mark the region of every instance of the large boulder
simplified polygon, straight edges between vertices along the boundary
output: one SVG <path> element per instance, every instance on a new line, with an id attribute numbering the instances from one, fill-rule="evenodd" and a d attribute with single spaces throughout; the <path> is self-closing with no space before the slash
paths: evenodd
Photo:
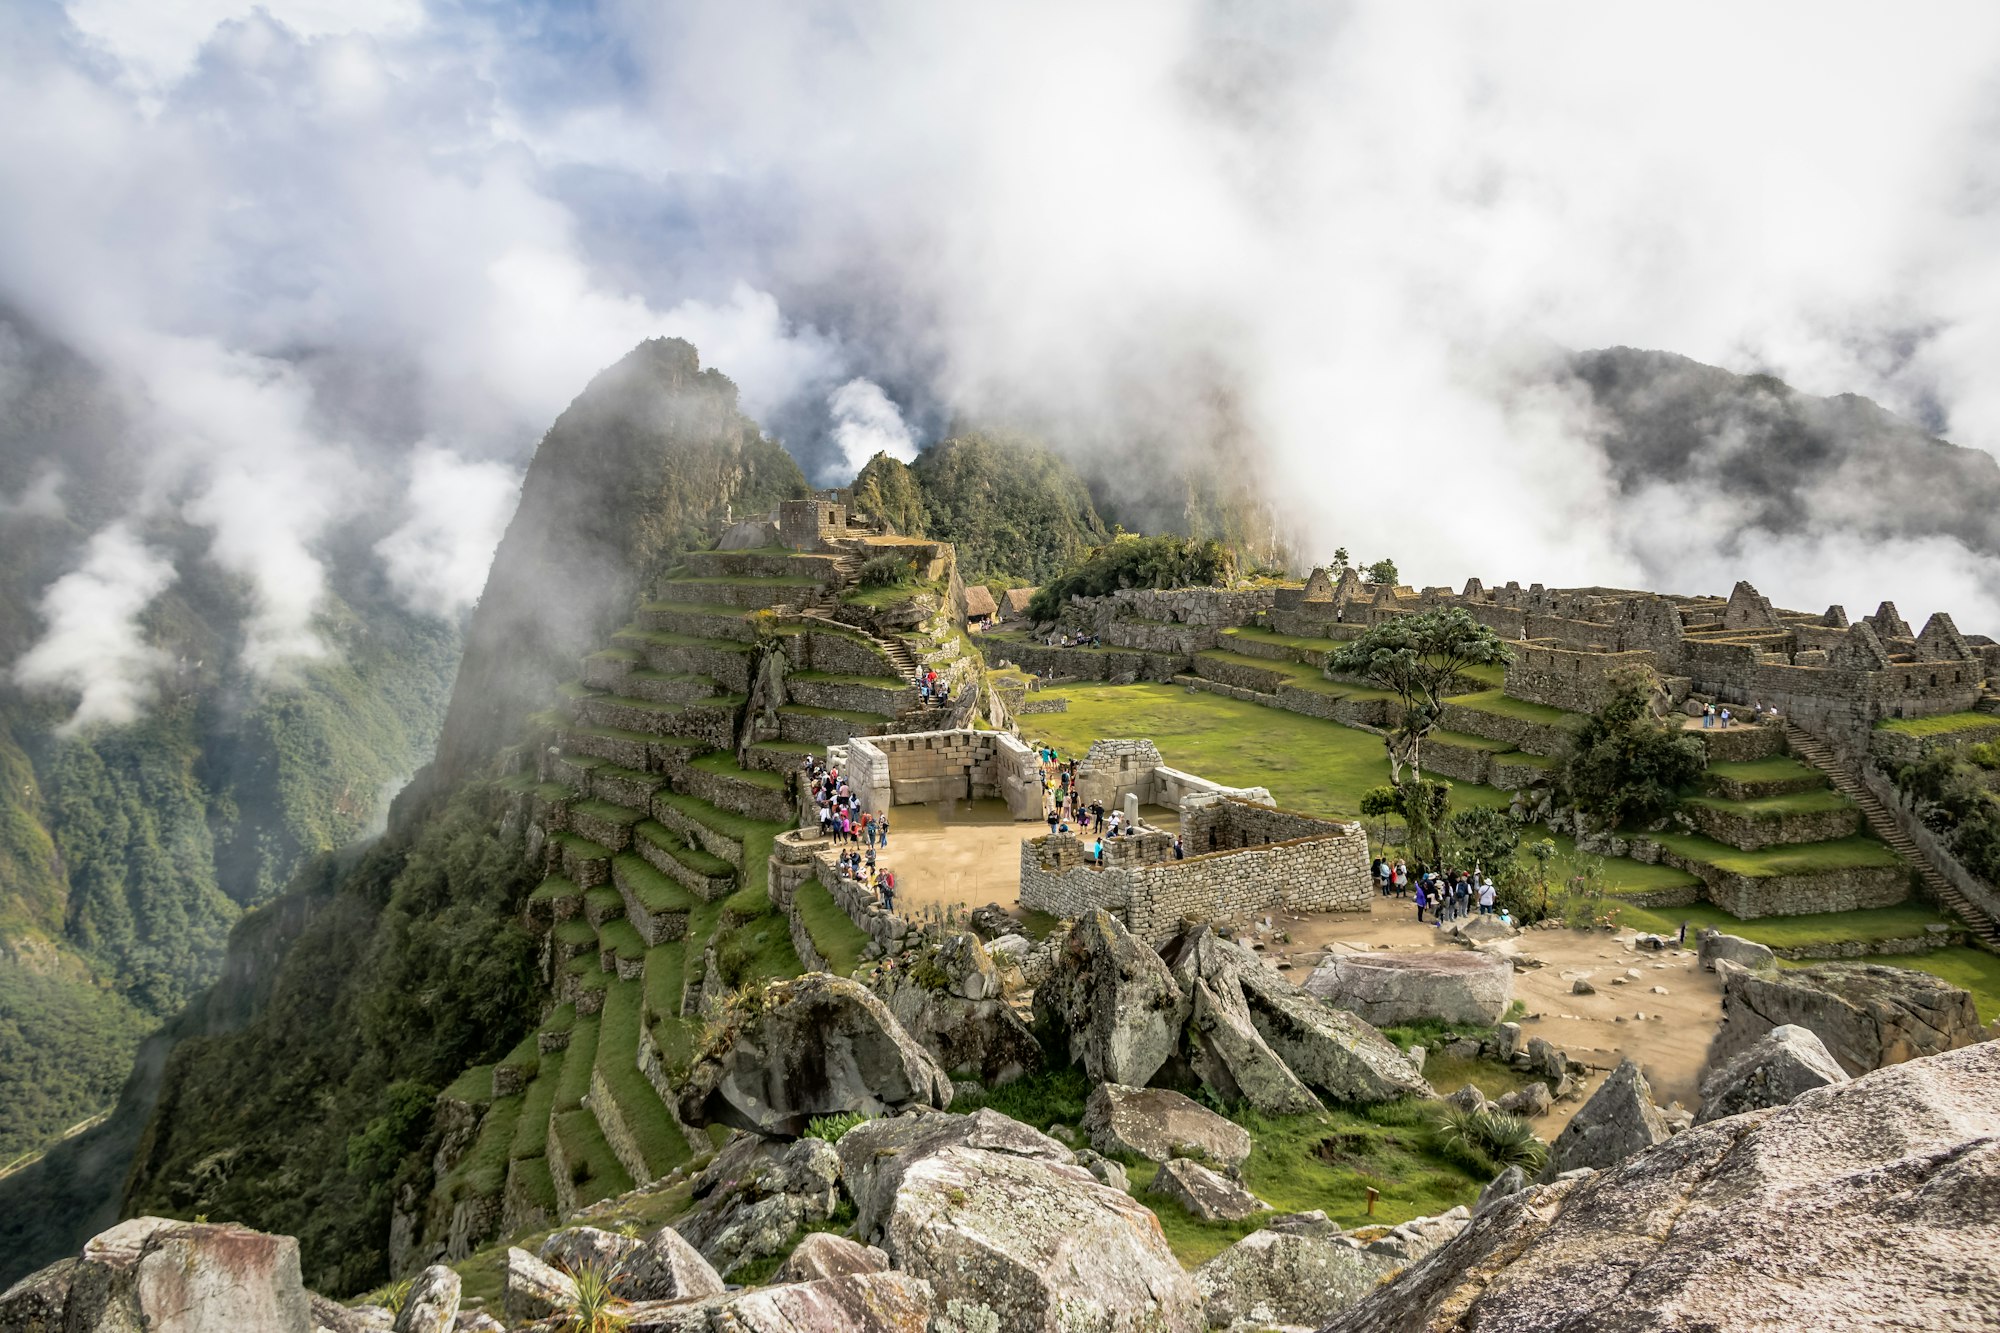
<path id="1" fill-rule="evenodd" d="M 782 1143 L 741 1134 L 729 1142 L 693 1184 L 694 1208 L 674 1225 L 681 1241 L 694 1248 L 713 1270 L 726 1277 L 744 1264 L 783 1253 L 798 1228 L 830 1219 L 839 1202 L 840 1162 L 833 1145 L 815 1137 Z M 693 1280 L 701 1281 L 699 1270 L 693 1270 Z"/>
<path id="2" fill-rule="evenodd" d="M 846 1131 L 837 1144 L 842 1183 L 856 1206 L 856 1230 L 863 1239 L 877 1238 L 885 1227 L 905 1171 L 914 1164 L 948 1147 L 959 1146 L 1065 1165 L 1076 1163 L 1072 1151 L 1056 1140 L 995 1111 L 984 1108 L 969 1115 L 911 1112 L 892 1118 L 867 1122 Z"/>
<path id="3" fill-rule="evenodd" d="M 2000 1045 L 1992 1042 L 1894 1066 L 1777 1107 L 1710 1122 L 1609 1169 L 1516 1193 L 1485 1208 L 1456 1239 L 1326 1325 L 1326 1333 L 1403 1333 L 1407 1330 L 1474 1329 L 1489 1333 L 1601 1330 L 1605 1333 L 1758 1333 L 1773 1329 L 1990 1329 L 2000 1325 Z"/>
<path id="4" fill-rule="evenodd" d="M 923 1047 L 949 1076 L 999 1086 L 1042 1068 L 1042 1048 L 1031 1031 L 999 993 L 998 975 L 985 951 L 971 935 L 946 937 L 966 942 L 958 950 L 938 950 L 940 957 L 963 964 L 956 975 L 944 968 L 934 977 L 906 968 L 879 974 L 887 1005 L 905 1031 Z M 969 965 L 968 958 L 984 963 L 984 968 Z"/>
<path id="5" fill-rule="evenodd" d="M 1649 1084 L 1635 1063 L 1626 1058 L 1572 1118 L 1551 1146 L 1543 1177 L 1549 1180 L 1564 1172 L 1581 1168 L 1605 1169 L 1671 1136 L 1667 1122 L 1653 1101 Z"/>
<path id="6" fill-rule="evenodd" d="M 1145 1192 L 1176 1202 L 1192 1217 L 1203 1222 L 1235 1222 L 1269 1210 L 1268 1206 L 1236 1182 L 1190 1159 L 1176 1158 L 1161 1165 Z"/>
<path id="7" fill-rule="evenodd" d="M 1725 961 L 1754 970 L 1775 967 L 1776 955 L 1769 947 L 1707 927 L 1697 937 L 1697 960 L 1705 970 L 1714 971 L 1718 962 Z"/>
<path id="8" fill-rule="evenodd" d="M 509 1247 L 505 1255 L 503 1311 L 509 1324 L 520 1325 L 548 1318 L 569 1309 L 576 1301 L 577 1291 L 573 1280 L 567 1272 L 517 1247 Z"/>
<path id="9" fill-rule="evenodd" d="M 1279 1325 L 1314 1327 L 1360 1301 L 1400 1264 L 1394 1259 L 1365 1253 L 1347 1242 L 1303 1231 L 1265 1229 L 1253 1233 L 1194 1270 L 1193 1281 L 1204 1299 L 1208 1323 L 1221 1330 L 1238 1324 L 1258 1328 Z"/>
<path id="10" fill-rule="evenodd" d="M 1035 987 L 1034 1010 L 1037 1023 L 1057 1041 L 1066 1041 L 1069 1060 L 1082 1064 L 1090 1079 L 1143 1087 L 1175 1052 L 1189 1003 L 1158 954 L 1110 914 L 1099 910 L 1081 920 L 1067 935 L 1048 975 Z"/>
<path id="11" fill-rule="evenodd" d="M 393 1326 L 393 1333 L 451 1333 L 458 1319 L 462 1287 L 460 1276 L 452 1269 L 443 1265 L 433 1265 L 421 1271 L 412 1282 Z"/>
<path id="12" fill-rule="evenodd" d="M 881 1271 L 888 1269 L 888 1257 L 883 1251 L 828 1232 L 813 1232 L 804 1237 L 776 1274 L 779 1282 L 805 1282 L 834 1277 Z"/>
<path id="13" fill-rule="evenodd" d="M 1971 1044 L 1985 1038 L 1970 993 L 1928 973 L 1879 964 L 1821 964 L 1803 968 L 1756 972 L 1722 961 L 1715 966 L 1723 982 L 1723 1019 L 1708 1056 L 1711 1067 L 1725 1064 L 1776 1027 L 1791 1024 L 1811 1029 L 1850 1076 Z"/>
<path id="14" fill-rule="evenodd" d="M 1324 1109 L 1318 1098 L 1265 1042 L 1252 1019 L 1240 989 L 1230 977 L 1212 987 L 1205 979 L 1192 981 L 1190 1017 L 1184 1035 L 1183 1057 L 1191 1077 L 1225 1103 L 1244 1102 L 1269 1115 L 1310 1114 Z"/>
<path id="15" fill-rule="evenodd" d="M 708 1327 L 729 1329 L 730 1333 L 927 1333 L 933 1309 L 933 1295 L 928 1282 L 899 1272 L 871 1272 L 761 1288 L 743 1293 L 721 1305 Z"/>
<path id="16" fill-rule="evenodd" d="M 1083 1333 L 1191 1333 L 1203 1327 L 1202 1299 L 1167 1245 L 1155 1215 L 1123 1192 L 1107 1187 L 1078 1166 L 955 1145 L 906 1166 L 885 1224 L 882 1244 L 896 1269 L 931 1282 L 937 1308 L 961 1328 Z"/>
<path id="17" fill-rule="evenodd" d="M 1371 1103 L 1434 1095 L 1415 1062 L 1362 1018 L 1328 1005 L 1260 963 L 1239 973 L 1238 986 L 1257 1031 L 1267 1044 L 1302 1081 L 1332 1101 Z"/>
<path id="18" fill-rule="evenodd" d="M 1786 1024 L 1767 1033 L 1753 1045 L 1704 1078 L 1701 1087 L 1701 1109 L 1694 1122 L 1699 1124 L 1752 1110 L 1784 1105 L 1810 1089 L 1848 1081 L 1848 1076 L 1811 1029 Z"/>
<path id="19" fill-rule="evenodd" d="M 1173 939 L 1162 952 L 1172 976 L 1191 1001 L 1183 1058 L 1189 1073 L 1225 1101 L 1243 1100 L 1269 1114 L 1292 1114 L 1322 1110 L 1314 1089 L 1337 1101 L 1373 1102 L 1431 1093 L 1416 1064 L 1362 1019 L 1334 1008 L 1284 978 L 1254 954 L 1201 925 Z"/>
<path id="20" fill-rule="evenodd" d="M 185 1223 L 153 1216 L 124 1221 L 87 1242 L 79 1259 L 65 1271 L 45 1269 L 12 1288 L 0 1300 L 0 1329 L 33 1328 L 30 1318 L 44 1318 L 57 1292 L 61 1291 L 63 1333 L 123 1333 L 140 1328 L 165 1333 L 232 1333 L 251 1328 L 281 1333 L 312 1333 L 311 1303 L 301 1281 L 296 1239 L 263 1233 L 232 1224 Z"/>
<path id="21" fill-rule="evenodd" d="M 72 1277 L 78 1261 L 69 1257 L 22 1278 L 0 1295 L 0 1329 L 16 1330 L 20 1333 L 61 1333 Z"/>
<path id="22" fill-rule="evenodd" d="M 1090 1094 L 1081 1123 L 1097 1153 L 1129 1154 L 1163 1164 L 1175 1158 L 1193 1158 L 1234 1171 L 1249 1155 L 1253 1144 L 1247 1130 L 1175 1091 L 1101 1084 Z"/>
<path id="23" fill-rule="evenodd" d="M 1305 990 L 1379 1027 L 1431 1020 L 1487 1026 L 1500 1022 L 1513 1001 L 1513 966 L 1507 958 L 1477 951 L 1429 951 L 1423 952 L 1334 954 L 1313 970 L 1305 983 Z"/>
<path id="24" fill-rule="evenodd" d="M 722 1124 L 768 1136 L 799 1136 L 814 1117 L 845 1113 L 878 1116 L 909 1105 L 947 1106 L 953 1091 L 949 1077 L 902 1027 L 882 1001 L 857 981 L 822 973 L 811 973 L 796 979 L 775 982 L 725 1010 L 720 1031 L 696 1057 L 677 1100 L 681 1119 L 690 1126 Z"/>

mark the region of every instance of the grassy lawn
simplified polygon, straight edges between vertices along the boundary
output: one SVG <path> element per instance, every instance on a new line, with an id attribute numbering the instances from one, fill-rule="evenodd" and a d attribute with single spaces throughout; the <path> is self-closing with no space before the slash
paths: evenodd
<path id="1" fill-rule="evenodd" d="M 910 581 L 874 587 L 861 588 L 842 594 L 841 601 L 847 605 L 880 610 L 907 602 L 922 594 L 942 592 L 942 585 L 930 582 Z"/>
<path id="2" fill-rule="evenodd" d="M 802 883 L 796 892 L 795 905 L 815 947 L 827 961 L 832 971 L 842 976 L 851 975 L 859 964 L 861 954 L 870 941 L 831 897 L 830 892 L 815 879 Z"/>
<path id="3" fill-rule="evenodd" d="M 1778 818 L 1786 815 L 1816 813 L 1850 809 L 1853 803 L 1843 794 L 1829 787 L 1740 801 L 1711 797 L 1685 798 L 1682 803 L 1730 812 L 1753 819 Z"/>
<path id="4" fill-rule="evenodd" d="M 1789 756 L 1779 755 L 1757 760 L 1710 763 L 1705 770 L 1708 774 L 1744 783 L 1787 781 L 1814 777 L 1823 783 L 1827 780 L 1824 774 L 1799 760 Z"/>
<path id="5" fill-rule="evenodd" d="M 650 1178 L 658 1178 L 689 1158 L 689 1146 L 653 1087 L 638 1068 L 637 1059 L 641 1020 L 642 980 L 615 981 L 606 995 L 594 1068 L 606 1086 L 638 1148 Z"/>
<path id="6" fill-rule="evenodd" d="M 1272 630 L 1250 626 L 1225 629 L 1221 637 L 1248 640 L 1309 652 L 1330 653 L 1341 647 L 1341 641 L 1284 635 Z"/>
<path id="7" fill-rule="evenodd" d="M 1946 920 L 1928 905 L 1912 902 L 1876 909 L 1771 917 L 1742 920 L 1708 903 L 1654 909 L 1636 906 L 1621 907 L 1616 917 L 1620 925 L 1664 935 L 1674 935 L 1683 921 L 1689 923 L 1690 941 L 1701 928 L 1709 927 L 1775 948 L 1811 947 L 1815 945 L 1922 936 L 1926 927 Z"/>
<path id="8" fill-rule="evenodd" d="M 1325 1116 L 1265 1117 L 1241 1107 L 1228 1114 L 1252 1133 L 1253 1150 L 1242 1171 L 1245 1186 L 1281 1213 L 1319 1209 L 1345 1228 L 1373 1222 L 1386 1226 L 1472 1202 L 1485 1182 L 1428 1150 L 1420 1106 L 1407 1101 L 1368 1108 L 1331 1107 Z M 955 1101 L 952 1110 L 969 1112 L 985 1105 L 1044 1131 L 1054 1124 L 1078 1125 L 1091 1086 L 1079 1069 L 1038 1074 L 976 1097 Z M 1162 1198 L 1142 1194 L 1158 1169 L 1151 1162 L 1126 1162 L 1135 1197 L 1156 1211 L 1169 1244 L 1184 1266 L 1192 1268 L 1262 1226 L 1265 1218 L 1256 1216 L 1239 1223 L 1204 1224 Z M 1366 1189 L 1381 1191 L 1372 1220 L 1367 1213 Z"/>
<path id="9" fill-rule="evenodd" d="M 1920 718 L 1888 719 L 1877 723 L 1877 729 L 1900 734 L 1919 737 L 1933 737 L 1958 733 L 1973 733 L 2000 730 L 2000 715 L 1971 712 L 1964 712 Z"/>
<path id="10" fill-rule="evenodd" d="M 1888 964 L 1928 972 L 1971 992 L 1981 1019 L 1989 1024 L 2000 1019 L 2000 957 L 1968 946 L 1955 946 L 1920 954 L 1910 955 L 1888 955 L 1869 958 L 1867 962 Z"/>
<path id="11" fill-rule="evenodd" d="M 1141 684 L 1126 686 L 1068 686 L 1059 691 L 1070 700 L 1066 714 L 1032 714 L 1021 718 L 1024 731 L 1054 746 L 1064 757 L 1082 757 L 1093 741 L 1106 738 L 1152 738 L 1169 765 L 1229 785 L 1269 787 L 1281 806 L 1301 813 L 1357 818 L 1361 794 L 1389 781 L 1389 764 L 1380 738 L 1333 722 L 1270 710 L 1259 705 L 1172 685 Z"/>
<path id="12" fill-rule="evenodd" d="M 1485 713 L 1531 723 L 1569 727 L 1581 726 L 1585 715 L 1513 698 L 1497 688 L 1479 693 L 1449 697 L 1445 703 Z"/>
<path id="13" fill-rule="evenodd" d="M 1769 848 L 1749 853 L 1697 835 L 1662 833 L 1648 836 L 1681 856 L 1713 865 L 1727 872 L 1753 877 L 1805 874 L 1852 868 L 1892 867 L 1902 864 L 1890 848 L 1875 839 L 1859 835 L 1831 841 Z"/>
<path id="14" fill-rule="evenodd" d="M 1197 672 L 1202 662 L 1216 662 L 1243 668 L 1264 671 L 1283 678 L 1283 682 L 1298 688 L 1344 697 L 1353 692 L 1355 687 L 1340 684 L 1327 680 L 1320 669 L 1303 663 L 1277 659 L 1261 658 L 1226 650 L 1208 650 L 1195 655 Z"/>

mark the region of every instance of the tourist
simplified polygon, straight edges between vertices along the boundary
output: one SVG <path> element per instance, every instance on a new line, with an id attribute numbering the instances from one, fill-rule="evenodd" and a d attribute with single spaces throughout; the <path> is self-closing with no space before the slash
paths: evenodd
<path id="1" fill-rule="evenodd" d="M 1100 834 L 1094 845 L 1094 853 L 1096 865 L 1101 868 L 1104 862 L 1104 843 Z"/>
<path id="2" fill-rule="evenodd" d="M 1390 892 L 1390 865 L 1385 858 L 1378 857 L 1372 862 L 1371 873 L 1377 881 L 1380 895 L 1386 897 Z"/>
<path id="3" fill-rule="evenodd" d="M 883 876 L 879 892 L 882 905 L 885 911 L 893 912 L 895 888 L 893 872 L 889 872 Z"/>
<path id="4" fill-rule="evenodd" d="M 1495 906 L 1496 891 L 1492 879 L 1488 877 L 1482 880 L 1479 892 L 1479 906 L 1481 914 L 1488 915 L 1493 913 Z"/>
<path id="5" fill-rule="evenodd" d="M 1702 724 L 1705 729 L 1712 728 L 1715 720 L 1715 707 L 1713 703 L 1704 705 Z"/>
<path id="6" fill-rule="evenodd" d="M 1050 808 L 1045 816 L 1051 835 L 1056 832 L 1060 817 L 1058 813 L 1054 808 Z"/>
<path id="7" fill-rule="evenodd" d="M 1420 923 L 1424 922 L 1424 914 L 1430 900 L 1424 883 L 1420 882 L 1415 886 L 1414 895 L 1414 901 L 1416 912 L 1416 920 Z"/>
<path id="8" fill-rule="evenodd" d="M 1177 861 L 1184 859 L 1184 852 L 1182 839 L 1176 834 L 1173 845 L 1173 858 Z"/>
<path id="9" fill-rule="evenodd" d="M 1408 868 L 1400 857 L 1395 863 L 1393 870 L 1393 881 L 1399 897 L 1405 896 L 1411 886 Z"/>
<path id="10" fill-rule="evenodd" d="M 1720 724 L 1723 729 L 1729 729 L 1732 720 L 1730 711 L 1727 707 L 1723 707 L 1720 712 Z"/>

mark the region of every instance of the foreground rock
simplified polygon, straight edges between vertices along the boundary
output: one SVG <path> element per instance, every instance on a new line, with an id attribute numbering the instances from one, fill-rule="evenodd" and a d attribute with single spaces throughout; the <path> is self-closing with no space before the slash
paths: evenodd
<path id="1" fill-rule="evenodd" d="M 887 1270 L 888 1256 L 878 1248 L 863 1246 L 847 1238 L 825 1232 L 813 1232 L 804 1237 L 777 1273 L 779 1282 L 802 1282 Z"/>
<path id="2" fill-rule="evenodd" d="M 1046 1135 L 988 1108 L 966 1115 L 909 1112 L 896 1117 L 864 1123 L 843 1134 L 836 1148 L 843 1183 L 857 1210 L 856 1230 L 864 1239 L 879 1235 L 886 1225 L 906 1169 L 945 1148 L 959 1146 L 1064 1165 L 1075 1164 L 1073 1151 Z"/>
<path id="3" fill-rule="evenodd" d="M 924 1333 L 930 1325 L 934 1297 L 928 1283 L 899 1272 L 873 1272 L 770 1287 L 747 1292 L 718 1307 L 727 1319 L 713 1319 L 707 1327 L 728 1329 L 731 1333 Z"/>
<path id="4" fill-rule="evenodd" d="M 1267 1205 L 1233 1181 L 1190 1159 L 1176 1158 L 1161 1166 L 1145 1192 L 1174 1201 L 1193 1217 L 1204 1222 L 1235 1222 L 1269 1210 Z"/>
<path id="5" fill-rule="evenodd" d="M 930 1282 L 936 1311 L 960 1329 L 1042 1330 L 1087 1333 L 1182 1333 L 1202 1327 L 1201 1299 L 1167 1246 L 1154 1214 L 1125 1194 L 1101 1183 L 1073 1162 L 1068 1149 L 1031 1129 L 987 1110 L 970 1116 L 912 1114 L 850 1130 L 838 1143 L 843 1173 L 857 1208 L 856 1230 L 861 1240 L 881 1244 L 895 1269 Z"/>
<path id="6" fill-rule="evenodd" d="M 1694 1122 L 1700 1124 L 1753 1110 L 1784 1105 L 1810 1089 L 1848 1081 L 1848 1076 L 1813 1031 L 1792 1024 L 1775 1028 L 1720 1068 L 1710 1071 L 1701 1084 L 1701 1108 Z"/>
<path id="7" fill-rule="evenodd" d="M 1734 1333 L 1779 1329 L 1900 1328 L 1946 1330 L 2000 1328 L 2000 1043 L 1986 1043 L 1882 1070 L 1781 1107 L 1710 1122 L 1608 1170 L 1523 1191 L 1490 1205 L 1458 1238 L 1325 1326 L 1330 1333 L 1403 1333 L 1407 1330 L 1476 1329 L 1483 1333 L 1543 1333 L 1547 1330 L 1693 1330 Z"/>
<path id="8" fill-rule="evenodd" d="M 443 1265 L 433 1265 L 422 1270 L 412 1282 L 393 1326 L 393 1333 L 450 1333 L 457 1321 L 462 1288 L 461 1279 L 455 1271 Z"/>
<path id="9" fill-rule="evenodd" d="M 278 1333 L 312 1333 L 311 1301 L 301 1282 L 297 1242 L 291 1237 L 265 1234 L 231 1224 L 190 1223 L 145 1216 L 123 1222 L 88 1241 L 78 1259 L 57 1264 L 24 1278 L 0 1297 L 0 1330 L 61 1330 L 65 1333 L 126 1333 L 142 1329 L 170 1333 L 237 1333 L 248 1328 Z"/>
<path id="10" fill-rule="evenodd" d="M 936 969 L 906 965 L 879 973 L 877 984 L 898 1022 L 925 1049 L 948 1075 L 998 1087 L 1042 1068 L 1041 1045 L 1001 995 L 1002 983 L 993 959 L 973 934 L 958 933 L 946 936 L 939 946 L 924 951 L 919 960 Z"/>
<path id="11" fill-rule="evenodd" d="M 1132 1154 L 1161 1164 L 1178 1157 L 1193 1158 L 1231 1170 L 1241 1166 L 1253 1147 L 1249 1131 L 1180 1094 L 1166 1089 L 1141 1089 L 1103 1083 L 1093 1091 L 1086 1105 L 1082 1125 L 1097 1152 L 1105 1154 Z"/>
<path id="12" fill-rule="evenodd" d="M 1628 1059 L 1621 1063 L 1571 1120 L 1551 1146 L 1543 1178 L 1552 1179 L 1561 1173 L 1581 1168 L 1605 1169 L 1670 1137 L 1668 1124 L 1652 1099 L 1650 1087 L 1635 1063 Z"/>
<path id="13" fill-rule="evenodd" d="M 1723 1019 L 1709 1054 L 1710 1065 L 1723 1065 L 1777 1027 L 1791 1024 L 1811 1029 L 1850 1076 L 1968 1045 L 1985 1038 L 1970 993 L 1926 972 L 1875 964 L 1822 964 L 1805 968 L 1754 972 L 1724 961 L 1715 966 L 1723 981 Z"/>
<path id="14" fill-rule="evenodd" d="M 1195 1270 L 1192 1280 L 1203 1298 L 1209 1327 L 1220 1329 L 1241 1325 L 1257 1328 L 1279 1325 L 1314 1327 L 1361 1301 L 1400 1261 L 1366 1253 L 1341 1240 L 1304 1232 L 1267 1229 L 1253 1233 Z"/>
<path id="15" fill-rule="evenodd" d="M 1034 990 L 1034 1012 L 1038 1026 L 1053 1034 L 1066 1035 L 1069 1059 L 1083 1066 L 1092 1080 L 1144 1087 L 1175 1052 L 1189 1003 L 1158 954 L 1110 914 L 1099 910 L 1077 923 L 1062 944 L 1049 974 Z"/>
<path id="16" fill-rule="evenodd" d="M 556 1315 L 574 1305 L 577 1294 L 575 1284 L 567 1272 L 517 1247 L 509 1247 L 505 1257 L 503 1309 L 508 1324 L 526 1324 Z"/>
<path id="17" fill-rule="evenodd" d="M 722 1028 L 695 1059 L 678 1099 L 679 1114 L 690 1127 L 721 1124 L 768 1136 L 800 1136 L 813 1117 L 846 1113 L 880 1116 L 909 1105 L 948 1106 L 952 1093 L 951 1081 L 926 1051 L 906 1033 L 883 1002 L 860 983 L 822 973 L 811 973 L 796 979 L 771 983 L 744 1003 L 732 1004 L 723 1016 Z"/>
<path id="18" fill-rule="evenodd" d="M 1454 952 L 1335 954 L 1312 971 L 1304 989 L 1378 1027 L 1430 1020 L 1487 1026 L 1499 1023 L 1512 1002 L 1513 965 L 1506 958 L 1474 951 Z"/>
<path id="19" fill-rule="evenodd" d="M 746 1263 L 783 1253 L 798 1228 L 830 1218 L 839 1202 L 840 1162 L 833 1145 L 816 1138 L 777 1143 L 745 1134 L 731 1140 L 694 1182 L 695 1208 L 672 1228 L 714 1271 L 727 1276 Z M 695 1271 L 690 1279 L 704 1285 L 707 1279 Z"/>

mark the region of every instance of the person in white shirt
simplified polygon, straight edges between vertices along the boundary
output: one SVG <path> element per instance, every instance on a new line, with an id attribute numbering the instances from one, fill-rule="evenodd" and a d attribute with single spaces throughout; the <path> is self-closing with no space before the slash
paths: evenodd
<path id="1" fill-rule="evenodd" d="M 1478 893 L 1478 903 L 1481 914 L 1490 914 L 1494 911 L 1495 895 L 1495 887 L 1490 877 L 1481 881 Z"/>

